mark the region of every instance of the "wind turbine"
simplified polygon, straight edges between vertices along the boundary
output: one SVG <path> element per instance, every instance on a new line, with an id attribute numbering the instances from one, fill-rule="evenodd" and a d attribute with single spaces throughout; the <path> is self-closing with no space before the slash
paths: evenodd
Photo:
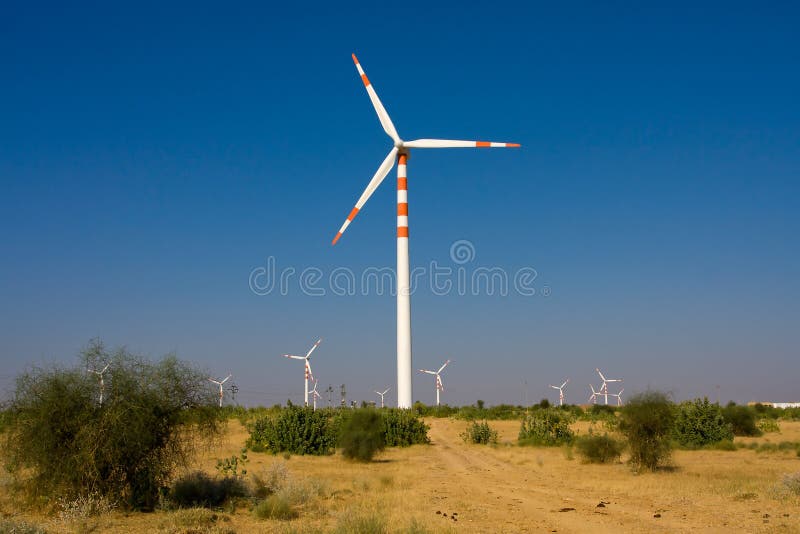
<path id="1" fill-rule="evenodd" d="M 313 379 L 310 363 L 310 357 L 313 352 L 321 343 L 322 339 L 320 338 L 310 349 L 305 356 L 298 356 L 286 354 L 283 356 L 290 359 L 303 360 L 305 364 L 304 385 L 304 404 L 307 408 L 309 405 L 309 395 L 310 391 L 308 387 L 309 385 L 309 379 Z"/>
<path id="2" fill-rule="evenodd" d="M 381 408 L 384 408 L 384 397 L 386 393 L 391 389 L 389 388 L 382 392 L 377 391 L 373 391 L 380 396 L 381 400 Z"/>
<path id="3" fill-rule="evenodd" d="M 617 406 L 622 406 L 622 404 L 621 397 L 624 390 L 624 388 L 623 388 L 616 394 L 609 394 L 610 396 L 618 398 L 617 399 Z"/>
<path id="4" fill-rule="evenodd" d="M 216 380 L 212 378 L 208 378 L 209 381 L 219 386 L 219 407 L 222 407 L 224 393 L 223 384 L 233 376 L 230 373 L 226 378 L 220 381 Z"/>
<path id="5" fill-rule="evenodd" d="M 100 389 L 99 404 L 102 405 L 103 403 L 105 386 L 103 374 L 109 369 L 110 364 L 106 364 L 106 365 L 101 371 L 97 371 L 92 369 L 87 369 L 87 372 L 96 374 L 99 376 L 100 384 Z"/>
<path id="6" fill-rule="evenodd" d="M 559 392 L 559 406 L 563 405 L 564 398 L 564 394 L 563 390 L 569 381 L 569 379 L 568 379 L 563 382 L 561 386 L 548 385 L 555 390 L 556 388 Z"/>
<path id="7" fill-rule="evenodd" d="M 589 386 L 592 392 L 588 400 L 590 402 L 593 404 L 597 404 L 597 396 L 600 395 L 602 390 L 600 391 L 595 391 L 593 385 L 589 384 Z"/>
<path id="8" fill-rule="evenodd" d="M 410 148 L 450 148 L 519 147 L 519 144 L 478 141 L 468 141 L 433 139 L 420 139 L 412 141 L 403 141 L 400 137 L 372 85 L 368 79 L 354 53 L 353 60 L 382 126 L 387 135 L 392 139 L 394 145 L 370 181 L 336 235 L 332 241 L 334 246 L 367 201 L 391 170 L 396 161 L 398 166 L 397 175 L 397 268 L 396 276 L 397 304 L 397 390 L 399 408 L 410 408 L 412 404 L 412 364 L 410 302 L 410 285 L 407 164 Z"/>
<path id="9" fill-rule="evenodd" d="M 444 389 L 440 374 L 443 370 L 443 369 L 452 361 L 448 359 L 437 371 L 433 371 L 421 369 L 418 371 L 427 374 L 435 375 L 436 397 L 436 402 L 437 408 L 440 404 L 440 392 Z"/>
<path id="10" fill-rule="evenodd" d="M 600 370 L 597 367 L 596 370 L 603 382 L 599 393 L 605 397 L 605 404 L 608 405 L 608 396 L 609 396 L 607 384 L 613 382 L 622 382 L 622 379 L 606 379 Z"/>
<path id="11" fill-rule="evenodd" d="M 312 390 L 311 390 L 313 402 L 313 406 L 314 412 L 316 409 L 316 402 L 318 398 L 321 398 L 321 395 L 318 393 L 317 388 L 318 380 L 314 378 L 314 386 Z"/>

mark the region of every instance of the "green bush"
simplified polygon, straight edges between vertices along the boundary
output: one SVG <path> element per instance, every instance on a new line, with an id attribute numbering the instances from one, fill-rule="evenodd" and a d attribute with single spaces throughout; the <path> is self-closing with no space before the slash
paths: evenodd
<path id="1" fill-rule="evenodd" d="M 520 444 L 552 446 L 571 443 L 574 436 L 570 426 L 573 420 L 571 413 L 567 411 L 552 407 L 538 409 L 531 412 L 523 419 L 519 435 Z"/>
<path id="2" fill-rule="evenodd" d="M 671 452 L 670 438 L 674 427 L 674 406 L 666 394 L 656 391 L 648 391 L 633 396 L 622 409 L 618 427 L 620 431 L 627 439 L 631 455 L 630 461 L 635 468 L 642 469 L 655 470 L 669 459 Z"/>
<path id="3" fill-rule="evenodd" d="M 625 444 L 605 433 L 602 435 L 596 434 L 592 434 L 577 437 L 575 441 L 575 446 L 578 452 L 587 463 L 607 463 L 619 460 Z"/>
<path id="4" fill-rule="evenodd" d="M 349 459 L 365 462 L 371 461 L 374 455 L 385 448 L 384 422 L 380 413 L 373 409 L 363 408 L 354 411 L 344 422 L 340 431 L 339 442 L 344 456 Z"/>
<path id="5" fill-rule="evenodd" d="M 394 408 L 392 409 L 385 409 L 381 411 L 384 424 L 384 441 L 387 447 L 391 447 L 398 446 L 403 447 L 418 444 L 428 444 L 430 441 L 427 434 L 429 427 L 414 411 Z"/>
<path id="6" fill-rule="evenodd" d="M 727 423 L 731 425 L 732 432 L 736 436 L 748 436 L 752 437 L 761 435 L 762 433 L 758 428 L 756 424 L 756 414 L 755 410 L 747 406 L 737 405 L 731 401 L 722 411 L 723 417 Z"/>
<path id="7" fill-rule="evenodd" d="M 258 452 L 268 451 L 274 453 L 286 452 L 296 454 L 322 455 L 331 453 L 336 443 L 336 429 L 332 410 L 314 410 L 309 407 L 290 406 L 281 410 L 275 415 L 269 415 L 256 419 L 250 426 L 250 435 L 246 444 L 248 448 Z"/>
<path id="8" fill-rule="evenodd" d="M 490 427 L 488 423 L 484 421 L 485 422 L 473 422 L 460 435 L 466 443 L 481 444 L 496 444 L 498 441 L 498 432 Z"/>
<path id="9" fill-rule="evenodd" d="M 299 514 L 294 508 L 286 495 L 279 494 L 275 494 L 269 496 L 255 506 L 253 511 L 256 516 L 261 519 L 267 519 L 290 520 L 296 518 Z"/>
<path id="10" fill-rule="evenodd" d="M 213 478 L 200 471 L 195 471 L 177 480 L 173 485 L 168 494 L 168 499 L 172 505 L 178 508 L 191 508 L 198 507 L 213 508 L 218 507 L 233 499 L 249 496 L 247 488 L 242 480 L 235 477 Z"/>
<path id="11" fill-rule="evenodd" d="M 725 440 L 729 441 L 733 439 L 732 426 L 725 421 L 720 407 L 716 404 L 710 403 L 708 398 L 685 401 L 678 405 L 675 419 L 674 436 L 676 440 L 682 447 L 697 448 L 717 443 Z"/>
<path id="12" fill-rule="evenodd" d="M 219 431 L 221 422 L 213 389 L 208 386 L 206 374 L 172 356 L 153 364 L 122 349 L 110 354 L 99 341 L 95 341 L 82 353 L 82 364 L 78 369 L 50 368 L 35 368 L 18 376 L 13 399 L 9 403 L 8 429 L 5 435 L 5 465 L 17 478 L 18 486 L 31 497 L 47 500 L 58 496 L 70 500 L 92 492 L 132 508 L 150 510 L 156 505 L 161 487 L 166 486 L 176 468 L 187 465 L 199 440 L 210 438 Z M 100 403 L 97 375 L 88 373 L 86 368 L 101 369 L 107 363 L 104 400 Z"/>
<path id="13" fill-rule="evenodd" d="M 780 432 L 780 428 L 777 420 L 773 419 L 766 418 L 758 421 L 757 426 L 758 430 L 764 433 Z"/>

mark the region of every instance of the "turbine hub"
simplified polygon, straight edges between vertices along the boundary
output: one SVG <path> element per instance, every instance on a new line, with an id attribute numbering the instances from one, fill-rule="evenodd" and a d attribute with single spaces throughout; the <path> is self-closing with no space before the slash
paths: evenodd
<path id="1" fill-rule="evenodd" d="M 394 147 L 399 149 L 403 148 L 404 144 L 403 140 L 402 139 L 398 139 L 398 140 L 394 142 Z"/>

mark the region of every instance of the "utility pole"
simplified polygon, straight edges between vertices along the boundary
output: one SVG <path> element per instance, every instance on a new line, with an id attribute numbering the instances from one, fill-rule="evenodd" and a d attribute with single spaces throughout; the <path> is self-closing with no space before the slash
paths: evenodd
<path id="1" fill-rule="evenodd" d="M 328 402 L 329 408 L 332 407 L 332 399 L 333 389 L 331 385 L 329 384 L 328 388 L 324 391 L 328 393 Z"/>
<path id="2" fill-rule="evenodd" d="M 346 393 L 345 384 L 340 385 L 341 405 L 342 408 L 346 407 Z"/>

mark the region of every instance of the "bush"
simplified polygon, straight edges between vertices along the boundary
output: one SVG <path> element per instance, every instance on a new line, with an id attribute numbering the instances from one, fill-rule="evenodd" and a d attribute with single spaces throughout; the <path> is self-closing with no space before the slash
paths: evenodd
<path id="1" fill-rule="evenodd" d="M 731 425 L 732 432 L 736 436 L 748 436 L 752 437 L 759 436 L 763 433 L 756 427 L 756 415 L 755 410 L 747 406 L 741 406 L 731 402 L 722 411 L 723 417 L 727 423 Z"/>
<path id="2" fill-rule="evenodd" d="M 178 479 L 170 490 L 168 496 L 170 503 L 179 508 L 192 508 L 197 507 L 216 508 L 233 499 L 248 496 L 248 492 L 244 482 L 235 477 L 213 478 L 200 471 L 196 471 Z"/>
<path id="3" fill-rule="evenodd" d="M 384 442 L 387 447 L 399 446 L 402 447 L 417 444 L 428 444 L 430 441 L 427 434 L 429 427 L 414 411 L 394 408 L 381 410 L 384 426 Z"/>
<path id="4" fill-rule="evenodd" d="M 293 507 L 286 495 L 279 494 L 269 496 L 254 507 L 254 514 L 261 519 L 267 519 L 290 520 L 296 518 L 299 514 Z"/>
<path id="5" fill-rule="evenodd" d="M 758 430 L 764 433 L 780 432 L 780 428 L 778 422 L 773 419 L 769 419 L 765 418 L 758 421 L 757 426 Z"/>
<path id="6" fill-rule="evenodd" d="M 556 408 L 550 408 L 534 410 L 523 420 L 519 434 L 519 441 L 523 444 L 552 446 L 571 443 L 574 435 L 569 426 L 573 420 L 570 412 Z"/>
<path id="7" fill-rule="evenodd" d="M 95 341 L 82 353 L 82 364 L 78 369 L 36 368 L 17 377 L 14 396 L 9 405 L 8 429 L 5 435 L 6 467 L 17 476 L 19 487 L 32 497 L 48 499 L 56 495 L 71 500 L 93 492 L 135 509 L 151 510 L 157 502 L 160 489 L 166 485 L 176 467 L 186 466 L 199 440 L 210 438 L 219 431 L 221 421 L 213 389 L 208 387 L 206 374 L 170 355 L 155 364 L 120 349 L 110 355 L 99 341 Z M 100 404 L 97 375 L 87 373 L 86 368 L 102 368 L 107 362 L 109 366 L 104 378 L 106 383 L 104 399 Z"/>
<path id="8" fill-rule="evenodd" d="M 250 435 L 246 446 L 254 451 L 268 451 L 274 453 L 288 452 L 294 454 L 301 454 L 320 455 L 329 454 L 335 446 L 336 438 L 332 410 L 314 410 L 308 407 L 289 406 L 276 414 L 262 417 L 254 421 L 250 428 Z"/>
<path id="9" fill-rule="evenodd" d="M 576 440 L 575 445 L 579 453 L 587 463 L 607 463 L 617 461 L 620 457 L 624 448 L 623 443 L 606 434 L 601 435 L 597 434 L 590 434 L 586 436 L 579 436 Z"/>
<path id="10" fill-rule="evenodd" d="M 733 433 L 731 425 L 725 421 L 720 407 L 716 404 L 710 403 L 707 398 L 682 402 L 678 407 L 675 420 L 674 436 L 677 442 L 684 447 L 697 448 L 727 440 L 733 440 Z"/>
<path id="11" fill-rule="evenodd" d="M 384 423 L 381 414 L 375 410 L 368 408 L 363 408 L 354 411 L 345 421 L 340 432 L 339 442 L 344 456 L 349 459 L 365 462 L 371 461 L 374 455 L 385 448 Z"/>
<path id="12" fill-rule="evenodd" d="M 466 443 L 481 444 L 496 444 L 498 441 L 498 432 L 490 427 L 488 423 L 484 421 L 485 422 L 474 422 L 468 426 L 464 432 L 459 434 Z"/>
<path id="13" fill-rule="evenodd" d="M 669 459 L 671 452 L 670 438 L 674 425 L 674 406 L 665 393 L 655 391 L 648 391 L 631 397 L 622 409 L 618 427 L 620 431 L 627 439 L 631 455 L 630 461 L 635 468 L 655 470 Z"/>

